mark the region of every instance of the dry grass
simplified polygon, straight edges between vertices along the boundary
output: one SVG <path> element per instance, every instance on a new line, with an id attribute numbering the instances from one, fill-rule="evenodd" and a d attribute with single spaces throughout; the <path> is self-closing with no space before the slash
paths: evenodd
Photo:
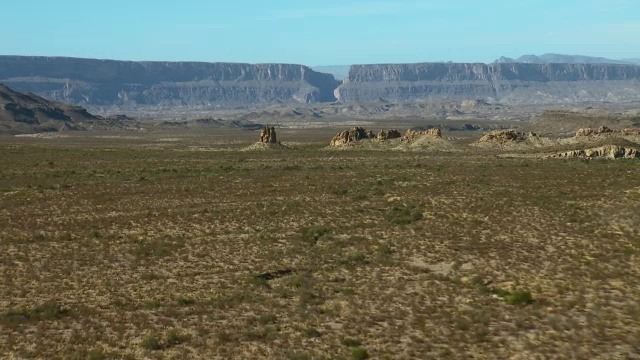
<path id="1" fill-rule="evenodd" d="M 194 144 L 178 141 L 155 146 L 140 140 L 63 141 L 39 143 L 37 139 L 21 139 L 19 144 L 0 145 L 0 358 L 82 359 L 283 358 L 297 359 L 432 358 L 638 358 L 640 345 L 640 161 L 577 161 L 499 158 L 476 155 L 366 151 L 320 152 L 321 145 L 300 146 L 297 151 L 236 152 L 246 144 Z"/>

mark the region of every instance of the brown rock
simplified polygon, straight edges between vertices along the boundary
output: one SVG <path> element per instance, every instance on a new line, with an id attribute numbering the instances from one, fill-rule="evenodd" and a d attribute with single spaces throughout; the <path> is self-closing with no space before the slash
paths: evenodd
<path id="1" fill-rule="evenodd" d="M 336 147 L 340 146 L 351 145 L 355 143 L 364 139 L 370 139 L 374 137 L 373 133 L 371 131 L 367 131 L 361 127 L 356 127 L 339 133 L 331 140 L 330 145 L 332 147 Z"/>
<path id="2" fill-rule="evenodd" d="M 529 135 L 519 132 L 515 130 L 497 130 L 489 133 L 482 137 L 478 142 L 481 143 L 488 143 L 492 142 L 501 143 L 513 142 L 522 141 L 526 140 L 528 136 L 538 136 L 533 133 Z"/>
<path id="3" fill-rule="evenodd" d="M 437 128 L 431 128 L 424 131 L 417 131 L 409 129 L 405 134 L 401 141 L 405 141 L 412 142 L 420 138 L 425 136 L 438 137 L 442 137 L 442 134 L 441 129 Z"/>
<path id="4" fill-rule="evenodd" d="M 624 135 L 629 135 L 634 136 L 632 135 L 640 136 L 640 129 L 624 129 L 620 132 Z"/>
<path id="5" fill-rule="evenodd" d="M 577 131 L 575 135 L 575 137 L 580 137 L 597 135 L 609 133 L 611 133 L 614 131 L 609 128 L 605 126 L 601 126 L 601 127 L 597 129 L 587 128 L 582 128 Z"/>
<path id="6" fill-rule="evenodd" d="M 277 143 L 277 138 L 275 128 L 266 126 L 261 131 L 260 139 L 260 143 L 269 144 L 273 144 Z"/>
<path id="7" fill-rule="evenodd" d="M 598 157 L 614 159 L 622 158 L 631 159 L 640 157 L 638 149 L 613 145 L 607 145 L 605 146 L 582 150 L 573 150 L 550 156 L 556 158 L 576 158 L 580 157 L 589 158 L 594 158 Z"/>
<path id="8" fill-rule="evenodd" d="M 390 129 L 388 130 L 382 130 L 377 134 L 376 139 L 379 140 L 385 140 L 394 139 L 402 137 L 401 133 L 398 130 L 394 129 Z"/>

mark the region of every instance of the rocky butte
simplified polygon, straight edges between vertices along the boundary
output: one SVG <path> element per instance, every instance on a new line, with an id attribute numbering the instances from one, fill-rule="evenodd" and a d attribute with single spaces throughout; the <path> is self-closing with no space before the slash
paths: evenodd
<path id="1" fill-rule="evenodd" d="M 389 101 L 410 101 L 439 98 L 462 100 L 467 99 L 480 99 L 493 103 L 535 104 L 570 103 L 610 101 L 640 101 L 640 66 L 616 64 L 560 64 L 494 63 L 490 64 L 474 63 L 421 63 L 409 64 L 355 65 L 351 67 L 348 78 L 335 91 L 336 98 L 342 102 L 369 102 L 381 99 Z"/>

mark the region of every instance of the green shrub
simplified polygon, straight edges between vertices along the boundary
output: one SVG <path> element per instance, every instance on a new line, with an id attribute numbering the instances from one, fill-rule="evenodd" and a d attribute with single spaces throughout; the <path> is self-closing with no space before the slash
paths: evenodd
<path id="1" fill-rule="evenodd" d="M 359 347 L 351 349 L 351 358 L 354 360 L 365 360 L 369 358 L 369 355 L 367 350 L 363 348 Z"/>
<path id="2" fill-rule="evenodd" d="M 141 343 L 141 347 L 147 350 L 156 351 L 161 350 L 165 347 L 164 346 L 158 336 L 154 334 L 150 334 L 145 337 Z"/>
<path id="3" fill-rule="evenodd" d="M 423 219 L 422 209 L 417 205 L 413 204 L 405 205 L 399 204 L 395 204 L 390 208 L 388 212 L 387 217 L 392 224 L 399 225 L 407 225 L 412 223 Z"/>
<path id="4" fill-rule="evenodd" d="M 363 344 L 359 340 L 350 338 L 345 338 L 341 340 L 342 345 L 349 347 L 359 347 Z"/>
<path id="5" fill-rule="evenodd" d="M 528 305 L 533 303 L 534 301 L 532 294 L 528 291 L 522 290 L 517 290 L 514 292 L 509 294 L 504 297 L 506 303 L 510 305 Z"/>
<path id="6" fill-rule="evenodd" d="M 309 327 L 309 328 L 304 329 L 303 333 L 305 337 L 311 338 L 315 338 L 323 336 L 322 335 L 317 329 L 313 327 Z"/>
<path id="7" fill-rule="evenodd" d="M 174 346 L 182 344 L 187 342 L 190 338 L 191 337 L 187 334 L 183 334 L 179 332 L 180 331 L 174 329 L 169 331 L 166 336 L 166 342 L 167 346 Z"/>
<path id="8" fill-rule="evenodd" d="M 323 226 L 311 226 L 306 228 L 301 231 L 300 236 L 303 241 L 308 243 L 315 244 L 319 241 L 328 236 L 331 231 L 331 229 L 327 227 Z"/>

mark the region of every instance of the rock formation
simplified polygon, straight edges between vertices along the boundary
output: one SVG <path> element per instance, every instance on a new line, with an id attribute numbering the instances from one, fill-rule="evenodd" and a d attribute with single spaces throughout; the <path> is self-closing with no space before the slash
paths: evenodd
<path id="1" fill-rule="evenodd" d="M 273 144 L 278 143 L 275 128 L 266 126 L 261 130 L 260 141 L 261 143 L 268 144 Z"/>
<path id="2" fill-rule="evenodd" d="M 313 103 L 334 101 L 333 92 L 338 83 L 332 75 L 315 72 L 306 66 L 289 64 L 259 64 L 180 62 L 141 62 L 49 57 L 0 56 L 0 81 L 20 91 L 31 92 L 48 99 L 92 108 L 133 110 L 138 109 L 203 109 L 277 103 Z"/>
<path id="3" fill-rule="evenodd" d="M 622 131 L 621 129 L 621 134 L 627 136 L 640 136 L 640 129 L 623 129 Z"/>
<path id="4" fill-rule="evenodd" d="M 538 136 L 534 133 L 527 134 L 513 130 L 496 130 L 498 131 L 493 131 L 485 135 L 480 139 L 479 138 L 478 143 L 503 143 L 523 141 L 527 140 L 528 137 L 534 137 Z"/>
<path id="5" fill-rule="evenodd" d="M 366 139 L 370 139 L 374 138 L 372 131 L 367 131 L 361 127 L 354 127 L 354 128 L 340 132 L 332 139 L 330 143 L 330 147 L 335 147 L 353 145 L 357 142 Z"/>
<path id="6" fill-rule="evenodd" d="M 616 64 L 545 64 L 499 63 L 488 64 L 474 63 L 422 63 L 412 64 L 356 65 L 351 67 L 348 77 L 335 93 L 340 102 L 372 102 L 382 99 L 389 101 L 410 101 L 440 98 L 459 100 L 477 99 L 493 103 L 532 104 L 575 103 L 590 101 L 640 101 L 640 66 Z"/>
<path id="7" fill-rule="evenodd" d="M 612 130 L 605 126 L 601 126 L 601 127 L 597 129 L 587 128 L 582 128 L 577 131 L 574 137 L 578 137 L 591 136 L 605 134 L 614 132 Z"/>
<path id="8" fill-rule="evenodd" d="M 241 151 L 255 151 L 278 150 L 287 150 L 292 148 L 283 144 L 277 139 L 276 131 L 274 127 L 264 126 L 261 130 L 260 137 L 258 142 L 247 147 Z"/>
<path id="9" fill-rule="evenodd" d="M 638 149 L 634 148 L 617 146 L 618 145 L 607 145 L 602 147 L 580 150 L 575 150 L 564 152 L 550 156 L 553 158 L 595 158 L 599 157 L 603 158 L 616 159 L 621 158 L 632 159 L 640 157 Z"/>
<path id="10" fill-rule="evenodd" d="M 442 134 L 441 129 L 437 128 L 431 128 L 424 131 L 418 131 L 410 129 L 409 128 L 403 137 L 402 136 L 402 141 L 412 142 L 418 139 L 426 136 L 442 138 Z"/>
<path id="11" fill-rule="evenodd" d="M 388 130 L 382 130 L 376 135 L 376 139 L 379 140 L 386 140 L 400 138 L 402 137 L 401 133 L 398 130 L 394 129 L 390 129 Z"/>

